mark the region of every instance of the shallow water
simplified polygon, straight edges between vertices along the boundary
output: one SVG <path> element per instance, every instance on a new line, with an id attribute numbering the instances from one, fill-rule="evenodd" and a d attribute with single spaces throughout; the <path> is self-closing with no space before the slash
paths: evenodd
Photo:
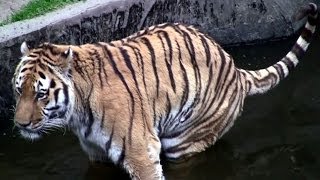
<path id="1" fill-rule="evenodd" d="M 199 154 L 182 164 L 173 164 L 163 160 L 165 177 L 170 180 L 180 179 L 189 180 L 224 179 L 231 180 L 246 179 L 244 180 L 283 179 L 320 179 L 320 121 L 319 117 L 320 113 L 320 40 L 318 36 L 311 46 L 306 56 L 293 73 L 276 88 L 267 94 L 248 98 L 246 101 L 243 114 L 236 122 L 233 128 L 220 140 L 215 145 L 204 152 Z M 71 133 L 57 132 L 36 142 L 28 142 L 16 136 L 14 132 L 0 136 L 0 179 L 47 180 L 55 179 L 64 180 L 83 179 L 87 180 L 112 179 L 127 179 L 127 175 L 118 168 L 108 164 L 89 164 L 87 157 L 81 150 L 77 140 Z M 234 56 L 237 66 L 255 69 L 272 64 L 282 57 L 290 48 L 294 41 L 294 39 L 260 45 L 228 48 L 228 52 Z"/>

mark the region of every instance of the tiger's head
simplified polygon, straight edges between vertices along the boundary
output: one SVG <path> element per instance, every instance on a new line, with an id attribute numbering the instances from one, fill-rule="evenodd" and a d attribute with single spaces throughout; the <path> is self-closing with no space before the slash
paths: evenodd
<path id="1" fill-rule="evenodd" d="M 74 98 L 71 71 L 73 52 L 71 48 L 72 47 L 56 45 L 45 43 L 34 49 L 29 49 L 25 41 L 21 46 L 21 50 L 22 56 L 21 60 L 17 66 L 12 81 L 13 89 L 15 93 L 16 105 L 14 119 L 15 126 L 19 128 L 21 135 L 25 138 L 33 140 L 40 138 L 43 134 L 54 128 L 64 128 L 68 122 L 72 113 L 73 109 Z"/>

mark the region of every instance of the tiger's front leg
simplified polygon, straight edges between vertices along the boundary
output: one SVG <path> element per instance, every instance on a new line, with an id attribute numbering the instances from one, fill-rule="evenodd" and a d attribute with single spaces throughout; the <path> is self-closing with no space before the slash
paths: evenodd
<path id="1" fill-rule="evenodd" d="M 165 179 L 163 175 L 161 163 L 160 165 L 160 157 L 161 145 L 159 140 L 158 137 L 151 137 L 146 139 L 145 140 L 147 145 L 145 146 L 141 144 L 137 144 L 128 151 L 126 157 L 127 157 L 124 161 L 123 165 L 124 167 L 128 172 L 133 180 L 163 180 Z"/>

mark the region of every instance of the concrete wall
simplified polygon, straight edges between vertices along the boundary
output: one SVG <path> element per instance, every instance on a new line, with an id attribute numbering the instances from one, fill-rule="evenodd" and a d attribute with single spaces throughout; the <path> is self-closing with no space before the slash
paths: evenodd
<path id="1" fill-rule="evenodd" d="M 13 101 L 10 81 L 14 71 L 15 66 L 19 60 L 20 54 L 20 44 L 24 41 L 28 41 L 31 47 L 46 41 L 63 44 L 77 44 L 90 43 L 100 41 L 108 41 L 124 37 L 144 27 L 163 22 L 181 22 L 194 25 L 213 37 L 219 42 L 224 45 L 243 43 L 286 37 L 292 35 L 301 26 L 301 22 L 292 22 L 291 17 L 300 5 L 307 2 L 307 0 L 196 0 L 117 0 L 113 1 L 106 1 L 100 5 L 82 12 L 71 17 L 67 17 L 68 11 L 62 13 L 61 20 L 51 23 L 47 23 L 52 19 L 50 15 L 45 17 L 11 25 L 0 27 L 0 75 L 1 79 L 0 88 L 0 119 L 11 115 L 9 109 L 12 107 Z"/>

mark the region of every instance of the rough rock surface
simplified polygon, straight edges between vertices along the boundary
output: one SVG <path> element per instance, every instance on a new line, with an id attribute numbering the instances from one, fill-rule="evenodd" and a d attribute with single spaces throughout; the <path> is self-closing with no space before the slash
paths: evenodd
<path id="1" fill-rule="evenodd" d="M 4 117 L 10 117 L 10 112 L 13 102 L 11 86 L 10 81 L 14 72 L 14 68 L 19 60 L 20 54 L 20 44 L 24 41 L 28 41 L 31 47 L 45 41 L 63 44 L 79 44 L 90 43 L 100 41 L 108 41 L 124 37 L 144 27 L 165 22 L 181 22 L 194 25 L 214 38 L 221 44 L 226 45 L 253 42 L 261 40 L 275 39 L 289 36 L 295 33 L 301 26 L 302 22 L 292 22 L 291 17 L 302 4 L 310 2 L 306 0 L 197 0 L 99 0 L 88 0 L 84 2 L 70 6 L 58 12 L 51 13 L 45 16 L 28 21 L 15 23 L 7 26 L 0 27 L 0 75 L 1 79 L 0 88 L 0 120 Z M 91 7 L 86 6 L 87 2 Z"/>

